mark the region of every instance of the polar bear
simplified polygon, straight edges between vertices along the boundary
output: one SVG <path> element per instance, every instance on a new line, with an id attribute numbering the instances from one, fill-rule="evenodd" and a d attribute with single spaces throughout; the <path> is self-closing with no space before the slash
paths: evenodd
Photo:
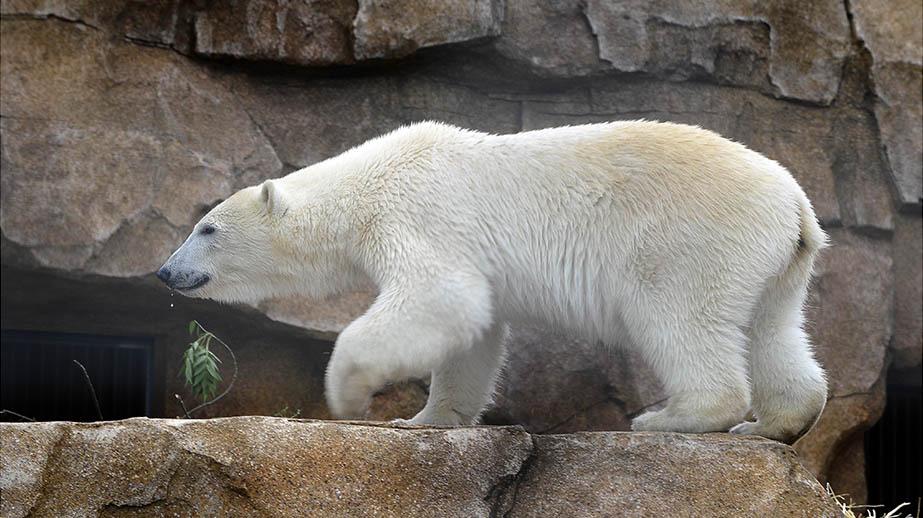
<path id="1" fill-rule="evenodd" d="M 372 307 L 340 333 L 326 372 L 326 395 L 331 412 L 339 418 L 361 418 L 372 394 L 390 381 L 431 375 L 431 391 L 425 407 L 409 423 L 437 425 L 473 424 L 491 398 L 503 357 L 507 323 L 540 321 L 585 338 L 639 351 L 659 377 L 669 398 L 664 408 L 634 418 L 633 430 L 696 432 L 728 431 L 792 441 L 818 418 L 826 402 L 826 379 L 803 329 L 802 309 L 815 258 L 827 241 L 805 194 L 785 168 L 758 153 L 702 128 L 670 123 L 623 121 L 493 135 L 430 122 L 405 126 L 320 163 L 237 192 L 208 213 L 157 274 L 167 285 L 187 295 L 225 301 L 252 301 L 291 293 L 323 298 L 369 279 L 380 289 Z M 756 421 L 743 421 L 751 408 Z"/>

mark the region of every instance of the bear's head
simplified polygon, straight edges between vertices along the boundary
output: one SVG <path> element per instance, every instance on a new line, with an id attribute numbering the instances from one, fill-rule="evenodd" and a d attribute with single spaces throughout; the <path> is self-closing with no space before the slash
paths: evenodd
<path id="1" fill-rule="evenodd" d="M 288 211 L 283 194 L 275 181 L 269 180 L 262 184 L 240 190 L 208 212 L 195 226 L 185 242 L 175 251 L 158 271 L 157 276 L 169 287 L 191 297 L 207 298 L 228 302 L 257 301 L 280 292 L 279 285 L 291 284 L 286 270 L 291 270 L 289 258 L 292 254 L 285 235 L 290 229 L 282 224 Z"/>

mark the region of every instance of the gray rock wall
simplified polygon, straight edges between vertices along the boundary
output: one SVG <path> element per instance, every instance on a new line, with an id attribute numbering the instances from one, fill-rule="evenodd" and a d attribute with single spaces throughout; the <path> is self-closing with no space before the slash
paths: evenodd
<path id="1" fill-rule="evenodd" d="M 811 471 L 862 501 L 861 434 L 882 412 L 888 361 L 911 367 L 921 362 L 921 51 L 921 3 L 914 1 L 717 2 L 489 0 L 466 2 L 346 0 L 200 2 L 176 0 L 149 5 L 127 1 L 3 0 L 0 116 L 4 327 L 72 328 L 101 311 L 117 311 L 121 319 L 104 319 L 92 329 L 125 332 L 141 328 L 168 337 L 181 320 L 212 314 L 210 325 L 233 342 L 236 320 L 259 321 L 266 334 L 238 340 L 246 382 L 237 396 L 214 408 L 215 414 L 271 413 L 293 400 L 307 417 L 327 417 L 319 390 L 325 355 L 302 355 L 286 345 L 271 351 L 265 345 L 316 336 L 330 338 L 369 303 L 371 290 L 321 303 L 294 299 L 267 301 L 254 310 L 183 302 L 171 313 L 151 282 L 151 273 L 180 242 L 202 212 L 237 189 L 318 161 L 404 123 L 428 118 L 499 133 L 594 121 L 644 118 L 700 124 L 744 143 L 785 164 L 805 187 L 834 243 L 820 264 L 809 309 L 814 339 L 831 379 L 830 403 L 818 427 L 797 445 Z M 626 428 L 631 417 L 662 398 L 642 363 L 628 355 L 537 329 L 519 329 L 511 346 L 511 361 L 489 422 L 517 422 L 538 433 Z M 163 414 L 173 416 L 172 393 L 182 391 L 172 369 L 183 343 L 162 339 Z M 389 396 L 406 409 L 406 397 L 385 395 L 375 415 L 389 415 Z M 42 311 L 51 293 L 68 316 Z M 16 293 L 6 287 L 9 275 L 19 279 Z M 90 306 L 87 291 L 105 292 Z"/>

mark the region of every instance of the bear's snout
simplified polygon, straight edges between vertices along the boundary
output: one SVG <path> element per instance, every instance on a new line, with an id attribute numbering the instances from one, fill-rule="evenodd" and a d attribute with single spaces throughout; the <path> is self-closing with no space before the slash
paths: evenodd
<path id="1" fill-rule="evenodd" d="M 171 272 L 166 266 L 162 266 L 157 272 L 156 275 L 161 281 L 168 285 L 171 277 Z"/>
<path id="2" fill-rule="evenodd" d="M 169 261 L 156 272 L 156 276 L 165 284 L 170 288 L 182 291 L 191 291 L 201 287 L 210 281 L 210 276 L 203 272 L 184 270 L 171 265 Z"/>

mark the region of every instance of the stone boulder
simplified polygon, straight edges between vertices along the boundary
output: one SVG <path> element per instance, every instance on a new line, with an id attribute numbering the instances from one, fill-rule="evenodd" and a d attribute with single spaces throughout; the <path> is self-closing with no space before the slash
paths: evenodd
<path id="1" fill-rule="evenodd" d="M 133 277 L 154 271 L 206 209 L 244 185 L 282 173 L 282 164 L 265 136 L 226 86 L 222 86 L 212 74 L 167 50 L 110 41 L 102 32 L 59 20 L 16 19 L 3 21 L 0 72 L 3 94 L 0 99 L 2 144 L 2 204 L 0 208 L 0 226 L 6 239 L 32 249 L 32 258 L 43 267 L 99 273 L 111 277 Z"/>
<path id="2" fill-rule="evenodd" d="M 923 29 L 919 21 L 923 18 L 923 4 L 915 0 L 899 0 L 883 3 L 872 0 L 860 0 L 850 3 L 857 35 L 871 54 L 873 65 L 871 71 L 877 98 L 874 110 L 879 124 L 883 143 L 891 165 L 894 182 L 901 203 L 919 206 L 923 199 L 923 176 L 920 166 L 923 161 L 923 101 L 920 92 L 923 76 Z"/>
<path id="3" fill-rule="evenodd" d="M 788 516 L 837 517 L 841 516 L 817 482 L 801 465 L 795 452 L 787 446 L 761 438 L 738 438 L 724 434 L 584 433 L 569 435 L 540 435 L 534 437 L 534 456 L 517 487 L 512 516 Z"/>
<path id="4" fill-rule="evenodd" d="M 900 280 L 894 287 L 894 340 L 892 344 L 895 354 L 896 366 L 906 368 L 920 365 L 923 360 L 923 315 L 920 306 L 923 295 L 923 235 L 923 219 L 914 215 L 901 215 L 897 221 L 894 240 L 894 278 Z"/>
<path id="5" fill-rule="evenodd" d="M 792 1 L 761 2 L 752 0 L 729 2 L 710 0 L 694 2 L 621 2 L 568 0 L 556 2 L 528 0 L 507 3 L 507 15 L 496 48 L 499 53 L 541 75 L 564 77 L 596 75 L 611 71 L 648 73 L 673 80 L 707 77 L 722 83 L 752 87 L 777 95 L 822 104 L 830 104 L 838 93 L 842 67 L 850 48 L 850 26 L 844 5 L 834 0 L 815 1 L 808 4 Z"/>
<path id="6" fill-rule="evenodd" d="M 544 516 L 561 513 L 571 516 L 656 515 L 838 516 L 838 509 L 788 446 L 762 439 L 712 435 L 600 433 L 532 437 L 519 427 L 477 427 L 446 429 L 411 428 L 369 423 L 336 423 L 275 418 L 245 417 L 207 420 L 152 420 L 144 418 L 89 424 L 59 422 L 0 425 L 0 486 L 3 496 L 0 512 L 4 516 L 252 516 Z"/>
<path id="7" fill-rule="evenodd" d="M 313 0 L 305 2 L 290 2 L 286 0 L 243 0 L 230 2 L 210 2 L 205 9 L 195 14 L 195 53 L 206 56 L 254 60 L 275 61 L 302 66 L 320 66 L 352 63 L 351 37 L 351 24 L 356 11 L 355 3 L 336 0 Z"/>
<path id="8" fill-rule="evenodd" d="M 499 35 L 503 12 L 503 2 L 499 0 L 360 0 L 358 11 L 354 21 L 355 53 L 356 59 L 387 58 L 396 58 L 408 56 L 421 48 L 476 40 Z"/>

